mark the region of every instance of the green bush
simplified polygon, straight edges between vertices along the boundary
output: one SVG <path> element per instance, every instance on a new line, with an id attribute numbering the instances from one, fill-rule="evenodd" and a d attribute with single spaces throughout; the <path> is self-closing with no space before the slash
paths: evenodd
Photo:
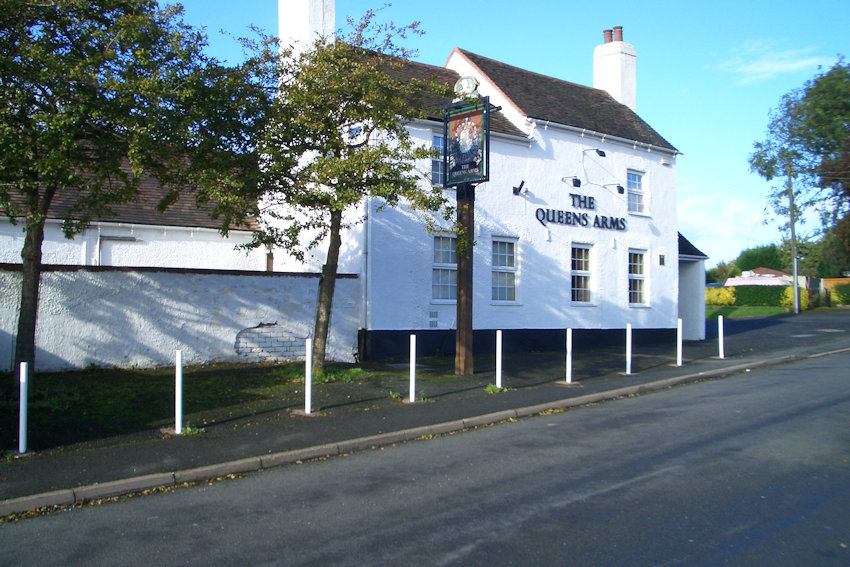
<path id="1" fill-rule="evenodd" d="M 707 305 L 761 306 L 794 308 L 793 286 L 739 286 L 737 287 L 718 287 L 706 288 L 705 296 Z M 807 290 L 800 288 L 800 310 L 808 309 L 810 299 Z M 847 299 L 850 304 L 850 285 L 847 285 Z"/>
<path id="2" fill-rule="evenodd" d="M 787 308 L 792 309 L 794 308 L 794 301 L 793 286 L 788 286 L 784 288 L 780 305 Z M 799 307 L 801 311 L 808 309 L 810 296 L 807 289 L 802 288 L 798 288 L 799 296 Z"/>
<path id="3" fill-rule="evenodd" d="M 707 287 L 705 291 L 705 299 L 707 305 L 735 305 L 735 287 Z"/>
<path id="4" fill-rule="evenodd" d="M 850 284 L 839 284 L 828 289 L 830 302 L 833 305 L 850 305 Z"/>
<path id="5" fill-rule="evenodd" d="M 739 286 L 735 288 L 735 305 L 744 306 L 780 306 L 786 288 L 778 286 Z"/>

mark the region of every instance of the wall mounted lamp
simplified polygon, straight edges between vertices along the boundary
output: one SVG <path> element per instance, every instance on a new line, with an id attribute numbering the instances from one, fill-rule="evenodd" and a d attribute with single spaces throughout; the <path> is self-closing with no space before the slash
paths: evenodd
<path id="1" fill-rule="evenodd" d="M 624 194 L 625 190 L 625 189 L 622 185 L 618 184 L 605 184 L 604 187 L 616 187 L 618 193 L 620 194 Z"/>
<path id="2" fill-rule="evenodd" d="M 581 185 L 581 181 L 578 177 L 574 176 L 568 176 L 566 177 L 562 177 L 561 180 L 562 182 L 567 183 L 571 180 L 573 188 L 574 187 L 580 187 Z"/>
<path id="3" fill-rule="evenodd" d="M 600 157 L 606 157 L 606 152 L 603 150 L 596 148 L 588 148 L 590 149 L 585 149 L 584 152 L 593 151 Z"/>
<path id="4" fill-rule="evenodd" d="M 524 180 L 522 180 L 518 186 L 511 188 L 513 189 L 513 193 L 514 195 L 518 195 L 523 192 Z M 528 189 L 524 190 L 527 191 L 527 190 Z"/>

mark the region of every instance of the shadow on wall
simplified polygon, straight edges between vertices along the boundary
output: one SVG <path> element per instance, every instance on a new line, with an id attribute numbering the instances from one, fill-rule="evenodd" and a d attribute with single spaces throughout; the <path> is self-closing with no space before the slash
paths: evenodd
<path id="1" fill-rule="evenodd" d="M 314 323 L 317 275 L 256 272 L 226 272 L 202 270 L 100 268 L 64 267 L 43 272 L 36 344 L 36 371 L 61 370 L 88 367 L 144 367 L 173 365 L 176 350 L 182 350 L 185 364 L 253 361 L 243 348 L 265 348 L 261 340 L 271 343 L 300 339 L 303 358 L 303 339 L 310 335 Z M 343 275 L 337 286 L 328 355 L 330 359 L 351 361 L 355 350 L 359 313 L 346 313 L 360 296 L 359 279 Z M 7 335 L 14 333 L 18 308 L 4 303 L 0 309 L 0 329 Z M 20 289 L 20 271 L 0 270 L 0 281 L 6 289 Z M 11 362 L 2 364 L 9 370 Z M 275 325 L 260 325 L 272 321 Z"/>

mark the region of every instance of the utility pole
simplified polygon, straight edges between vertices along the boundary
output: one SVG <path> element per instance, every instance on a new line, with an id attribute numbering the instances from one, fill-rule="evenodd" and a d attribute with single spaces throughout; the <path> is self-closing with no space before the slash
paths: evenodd
<path id="1" fill-rule="evenodd" d="M 795 209 L 793 185 L 792 171 L 792 167 L 789 162 L 786 166 L 786 182 L 789 201 L 790 215 L 791 255 L 792 253 L 793 281 L 794 309 L 794 314 L 799 314 L 800 310 L 799 299 L 797 246 L 795 228 Z"/>

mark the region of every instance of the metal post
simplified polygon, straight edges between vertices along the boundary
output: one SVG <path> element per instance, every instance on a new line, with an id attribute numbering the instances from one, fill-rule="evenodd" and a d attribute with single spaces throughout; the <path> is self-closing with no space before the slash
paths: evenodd
<path id="1" fill-rule="evenodd" d="M 175 433 L 178 435 L 182 433 L 183 410 L 182 406 L 183 392 L 183 376 L 182 369 L 183 363 L 181 350 L 176 350 L 175 373 Z"/>
<path id="2" fill-rule="evenodd" d="M 415 400 L 416 367 L 416 335 L 412 334 L 410 336 L 410 360 L 409 383 L 409 402 L 414 404 Z"/>
<path id="3" fill-rule="evenodd" d="M 626 328 L 626 374 L 629 375 L 632 373 L 632 325 L 629 323 Z"/>
<path id="4" fill-rule="evenodd" d="M 496 334 L 496 387 L 501 389 L 502 385 L 502 331 L 497 329 Z"/>
<path id="5" fill-rule="evenodd" d="M 677 318 L 677 366 L 682 366 L 683 362 L 683 322 L 681 318 Z"/>
<path id="6" fill-rule="evenodd" d="M 20 362 L 20 397 L 19 406 L 20 410 L 19 427 L 19 453 L 24 454 L 27 450 L 27 427 L 28 387 L 28 362 Z"/>
<path id="7" fill-rule="evenodd" d="M 306 415 L 311 415 L 311 407 L 312 369 L 312 342 L 310 338 L 306 338 L 306 342 L 305 351 L 306 351 L 305 358 L 305 409 L 304 411 Z"/>
<path id="8" fill-rule="evenodd" d="M 571 385 L 572 381 L 572 328 L 568 328 L 566 331 L 566 383 Z"/>
<path id="9" fill-rule="evenodd" d="M 725 358 L 724 343 L 724 319 L 722 315 L 718 317 L 718 333 L 719 355 L 720 360 Z"/>

